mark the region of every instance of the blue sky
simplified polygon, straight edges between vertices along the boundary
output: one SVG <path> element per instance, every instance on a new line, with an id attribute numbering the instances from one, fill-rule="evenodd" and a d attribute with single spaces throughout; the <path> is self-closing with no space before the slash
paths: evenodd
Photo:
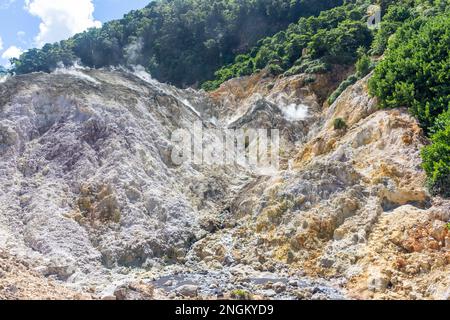
<path id="1" fill-rule="evenodd" d="M 44 43 L 58 41 L 91 27 L 99 26 L 103 23 L 111 20 L 120 18 L 131 10 L 145 7 L 152 0 L 0 0 L 0 64 L 7 66 L 9 57 L 18 55 L 21 51 L 35 47 L 41 47 Z"/>

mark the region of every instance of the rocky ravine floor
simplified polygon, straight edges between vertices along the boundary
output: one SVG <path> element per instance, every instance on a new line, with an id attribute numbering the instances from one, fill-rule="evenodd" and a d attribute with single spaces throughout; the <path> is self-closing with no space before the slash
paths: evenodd
<path id="1" fill-rule="evenodd" d="M 377 299 L 447 299 L 450 295 L 450 239 L 446 224 L 450 218 L 450 201 L 430 197 L 424 186 L 425 176 L 420 167 L 419 149 L 427 142 L 414 119 L 404 110 L 378 110 L 375 101 L 367 95 L 367 78 L 346 90 L 332 106 L 322 106 L 325 98 L 350 70 L 336 70 L 333 76 L 318 75 L 313 83 L 305 75 L 276 79 L 260 74 L 252 77 L 232 80 L 210 95 L 192 90 L 181 90 L 158 83 L 142 72 L 69 69 L 49 74 L 33 74 L 11 78 L 0 85 L 0 244 L 1 251 L 0 298 L 134 299 L 183 298 Z M 279 128 L 282 133 L 282 167 L 275 175 L 261 176 L 239 167 L 196 165 L 188 163 L 175 167 L 170 159 L 172 130 L 189 127 L 199 119 L 204 127 Z M 349 127 L 345 130 L 333 130 L 333 120 L 342 117 Z"/>

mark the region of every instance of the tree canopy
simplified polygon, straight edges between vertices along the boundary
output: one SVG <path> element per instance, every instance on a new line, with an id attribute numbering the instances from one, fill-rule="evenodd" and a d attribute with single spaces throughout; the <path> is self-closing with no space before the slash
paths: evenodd
<path id="1" fill-rule="evenodd" d="M 261 69 L 268 67 L 269 71 L 275 74 L 285 73 L 292 74 L 301 72 L 314 73 L 328 71 L 330 64 L 350 64 L 356 61 L 358 48 L 362 47 L 369 48 L 372 40 L 372 34 L 367 25 L 367 11 L 368 3 L 364 1 L 351 1 L 344 5 L 328 10 L 322 11 L 319 16 L 303 17 L 297 23 L 289 25 L 287 29 L 279 32 L 273 36 L 259 41 L 256 46 L 247 54 L 237 56 L 232 64 L 223 67 L 215 73 L 215 79 L 202 84 L 204 89 L 211 90 L 216 88 L 225 81 L 232 78 L 251 74 Z"/>
<path id="2" fill-rule="evenodd" d="M 59 43 L 47 44 L 41 49 L 33 49 L 22 54 L 20 58 L 12 60 L 13 72 L 20 74 L 38 71 L 49 72 L 61 64 L 70 65 L 79 60 L 84 65 L 96 68 L 108 66 L 138 64 L 145 66 L 153 77 L 163 82 L 169 82 L 182 87 L 196 84 L 212 78 L 215 70 L 233 61 L 235 56 L 252 48 L 258 40 L 286 28 L 290 23 L 295 22 L 301 17 L 315 15 L 322 11 L 342 4 L 344 0 L 157 0 L 150 3 L 147 7 L 126 14 L 123 19 L 108 22 L 101 28 L 91 29 Z"/>

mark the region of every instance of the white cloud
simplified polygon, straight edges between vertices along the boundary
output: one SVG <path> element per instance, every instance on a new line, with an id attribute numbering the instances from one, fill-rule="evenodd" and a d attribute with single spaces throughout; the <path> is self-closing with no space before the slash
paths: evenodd
<path id="1" fill-rule="evenodd" d="M 0 10 L 5 10 L 9 8 L 13 3 L 15 3 L 16 0 L 0 0 Z"/>
<path id="2" fill-rule="evenodd" d="M 0 38 L 0 50 L 3 50 L 3 41 L 1 37 Z"/>
<path id="3" fill-rule="evenodd" d="M 23 52 L 23 50 L 22 49 L 15 46 L 11 46 L 2 54 L 2 58 L 5 59 L 18 58 Z"/>
<path id="4" fill-rule="evenodd" d="M 18 37 L 21 38 L 25 36 L 27 34 L 23 31 L 18 31 L 17 34 Z"/>
<path id="5" fill-rule="evenodd" d="M 25 9 L 32 15 L 40 18 L 41 21 L 39 34 L 35 38 L 36 46 L 42 46 L 46 43 L 53 43 L 67 38 L 77 33 L 84 31 L 90 27 L 101 27 L 101 22 L 95 20 L 93 16 L 94 6 L 91 0 L 25 0 Z"/>

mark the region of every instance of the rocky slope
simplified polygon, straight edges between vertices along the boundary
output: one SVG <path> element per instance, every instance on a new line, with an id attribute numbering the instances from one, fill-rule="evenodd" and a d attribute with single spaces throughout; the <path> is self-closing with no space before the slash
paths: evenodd
<path id="1" fill-rule="evenodd" d="M 450 202 L 429 197 L 425 187 L 425 176 L 421 168 L 420 150 L 427 142 L 415 120 L 404 110 L 378 110 L 376 101 L 367 95 L 367 77 L 345 91 L 333 105 L 324 108 L 310 125 L 306 142 L 296 149 L 292 169 L 284 171 L 262 184 L 255 185 L 235 207 L 239 210 L 248 209 L 240 223 L 240 229 L 229 231 L 241 246 L 239 257 L 245 264 L 252 263 L 255 268 L 273 268 L 273 262 L 284 263 L 291 270 L 301 270 L 310 276 L 340 279 L 350 298 L 417 298 L 448 299 L 450 291 L 449 262 L 449 232 L 446 225 L 450 217 Z M 347 129 L 335 130 L 333 123 L 338 117 L 346 121 Z M 220 238 L 219 234 L 210 238 Z"/>
<path id="2" fill-rule="evenodd" d="M 427 142 L 414 119 L 404 110 L 378 110 L 375 101 L 367 95 L 367 78 L 347 89 L 332 106 L 323 105 L 324 100 L 351 70 L 336 70 L 331 75 L 299 76 L 274 79 L 262 73 L 251 77 L 232 80 L 210 95 L 192 90 L 181 90 L 157 82 L 141 71 L 65 69 L 51 74 L 34 74 L 10 78 L 0 86 L 0 248 L 21 261 L 26 261 L 38 281 L 46 281 L 63 289 L 48 295 L 36 290 L 36 298 L 66 297 L 117 299 L 182 298 L 271 298 L 330 299 L 353 298 L 416 298 L 447 299 L 450 294 L 450 240 L 446 224 L 450 218 L 450 202 L 431 198 L 424 187 L 424 174 L 420 166 L 419 150 Z M 176 167 L 171 160 L 171 133 L 178 128 L 191 129 L 194 121 L 202 121 L 204 128 L 279 128 L 282 136 L 282 163 L 279 172 L 264 176 L 242 167 L 199 165 L 188 162 Z M 2 274 L 10 282 L 23 275 L 20 266 L 7 260 L 14 273 Z M 335 130 L 332 124 L 336 118 L 344 118 L 348 129 Z M 0 295 L 9 298 L 28 298 L 26 294 L 7 293 L 2 285 Z"/>

